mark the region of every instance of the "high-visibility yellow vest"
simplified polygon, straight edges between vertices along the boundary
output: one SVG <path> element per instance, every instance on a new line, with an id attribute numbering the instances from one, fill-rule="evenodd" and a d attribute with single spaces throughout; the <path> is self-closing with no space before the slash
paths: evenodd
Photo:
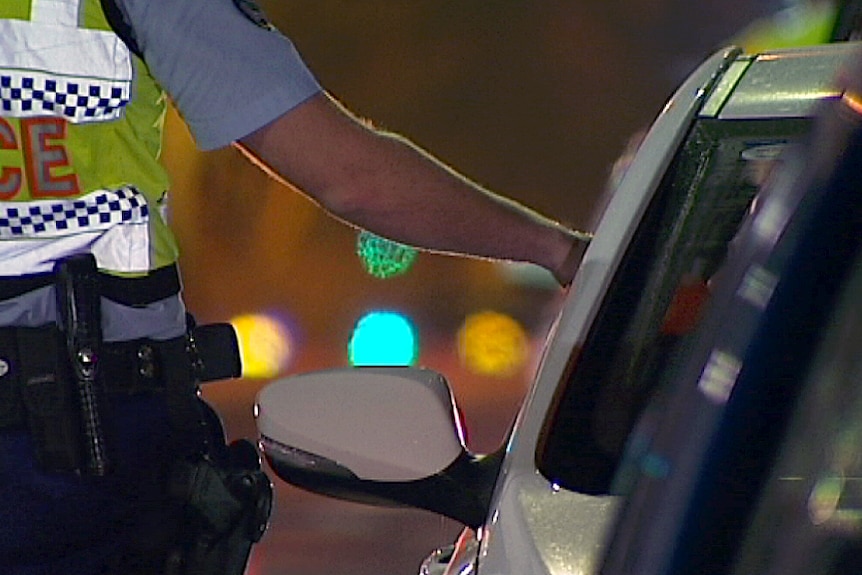
<path id="1" fill-rule="evenodd" d="M 164 216 L 168 178 L 159 160 L 167 99 L 150 74 L 146 66 L 110 28 L 98 0 L 1 0 L 0 5 L 0 277 L 49 271 L 57 258 L 84 250 L 93 252 L 101 269 L 134 276 L 176 261 L 177 244 L 166 225 Z"/>

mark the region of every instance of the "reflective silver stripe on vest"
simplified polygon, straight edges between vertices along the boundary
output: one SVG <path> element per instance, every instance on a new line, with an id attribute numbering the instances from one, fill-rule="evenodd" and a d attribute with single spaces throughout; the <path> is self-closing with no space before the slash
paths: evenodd
<path id="1" fill-rule="evenodd" d="M 5 63 L 0 69 L 0 115 L 16 117 L 51 116 L 62 117 L 73 123 L 111 120 L 119 117 L 131 97 L 133 71 L 131 55 L 124 43 L 113 32 L 78 28 L 79 0 L 31 0 L 31 21 L 0 20 L 0 62 Z"/>
<path id="2" fill-rule="evenodd" d="M 93 252 L 100 267 L 123 272 L 139 272 L 148 270 L 150 262 L 149 208 L 144 195 L 130 186 L 114 190 L 100 190 L 78 198 L 7 203 L 0 203 L 0 247 L 0 267 L 5 275 L 18 275 L 50 271 L 58 258 L 85 250 Z"/>
<path id="3" fill-rule="evenodd" d="M 80 12 L 80 0 L 31 0 L 31 10 L 30 21 L 39 23 L 72 26 L 76 26 L 78 22 L 78 16 Z"/>

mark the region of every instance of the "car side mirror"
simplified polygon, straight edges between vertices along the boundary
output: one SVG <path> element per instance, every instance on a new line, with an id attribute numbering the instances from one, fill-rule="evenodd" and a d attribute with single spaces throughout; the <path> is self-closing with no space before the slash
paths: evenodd
<path id="1" fill-rule="evenodd" d="M 400 367 L 360 367 L 320 371 L 288 377 L 269 384 L 259 392 L 255 407 L 255 416 L 263 455 L 277 476 L 290 484 L 331 497 L 383 506 L 412 506 L 440 513 L 470 526 L 478 526 L 484 521 L 501 456 L 477 456 L 467 451 L 458 409 L 450 388 L 443 376 L 431 370 Z"/>

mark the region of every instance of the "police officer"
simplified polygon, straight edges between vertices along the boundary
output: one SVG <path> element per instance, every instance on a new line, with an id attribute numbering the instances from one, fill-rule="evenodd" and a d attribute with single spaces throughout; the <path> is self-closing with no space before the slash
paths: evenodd
<path id="1" fill-rule="evenodd" d="M 266 519 L 266 490 L 246 448 L 232 451 L 224 446 L 218 419 L 196 396 L 198 382 L 237 375 L 235 342 L 222 330 L 193 325 L 184 309 L 176 266 L 177 245 L 163 217 L 169 180 L 158 159 L 167 92 L 203 150 L 235 145 L 257 162 L 308 195 L 336 217 L 401 242 L 436 251 L 534 262 L 552 271 L 562 285 L 570 281 L 584 246 L 583 236 L 468 181 L 400 137 L 377 130 L 356 119 L 320 87 L 287 38 L 273 28 L 249 0 L 4 0 L 0 5 L 0 421 L 0 570 L 3 574 L 209 572 L 199 560 L 214 541 L 231 539 L 243 521 L 240 540 L 254 541 Z M 233 489 L 236 474 L 261 486 L 248 496 Z"/>

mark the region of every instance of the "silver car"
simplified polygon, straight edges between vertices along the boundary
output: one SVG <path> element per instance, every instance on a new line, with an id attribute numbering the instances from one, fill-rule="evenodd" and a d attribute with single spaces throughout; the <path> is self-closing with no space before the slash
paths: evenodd
<path id="1" fill-rule="evenodd" d="M 466 528 L 456 543 L 432 553 L 419 567 L 424 575 L 567 575 L 597 572 L 611 526 L 630 483 L 623 460 L 633 430 L 649 401 L 664 391 L 660 383 L 690 350 L 692 332 L 710 295 L 710 283 L 744 217 L 785 150 L 807 134 L 818 102 L 836 95 L 831 82 L 852 45 L 834 44 L 812 48 L 747 55 L 732 47 L 714 54 L 689 77 L 660 113 L 616 184 L 573 284 L 547 338 L 531 389 L 505 442 L 494 454 L 473 454 L 465 448 L 458 405 L 444 376 L 431 370 L 393 367 L 337 369 L 288 377 L 270 384 L 257 396 L 256 415 L 262 451 L 275 473 L 289 483 L 324 495 L 377 505 L 407 505 L 435 512 L 462 522 Z"/>

